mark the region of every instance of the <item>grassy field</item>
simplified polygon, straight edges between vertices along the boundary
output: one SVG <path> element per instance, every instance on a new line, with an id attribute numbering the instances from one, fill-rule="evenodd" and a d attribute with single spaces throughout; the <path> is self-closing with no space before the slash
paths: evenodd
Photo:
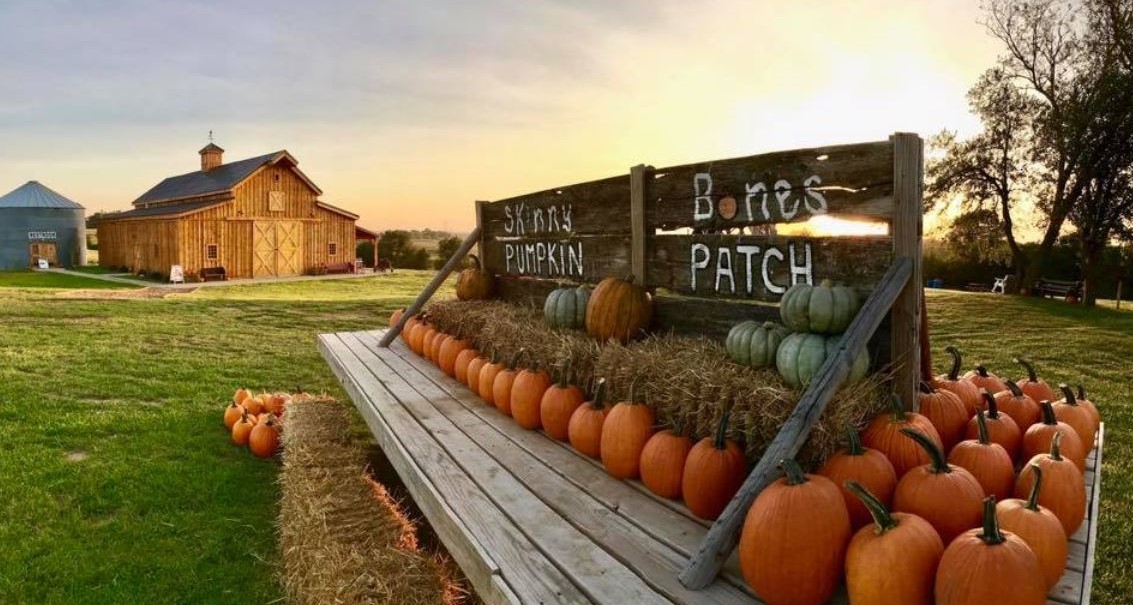
<path id="1" fill-rule="evenodd" d="M 40 288 L 63 289 L 113 289 L 134 288 L 135 286 L 79 276 L 60 273 L 24 271 L 0 271 L 0 288 Z"/>
<path id="2" fill-rule="evenodd" d="M 314 348 L 315 332 L 362 329 L 385 323 L 389 311 L 410 301 L 432 272 L 401 272 L 369 279 L 209 288 L 161 299 L 79 300 L 60 298 L 58 289 L 12 289 L 8 274 L 0 276 L 0 326 L 0 524 L 0 603 L 268 603 L 280 598 L 273 524 L 277 509 L 276 462 L 258 460 L 229 445 L 220 422 L 220 406 L 237 386 L 261 389 L 305 388 L 345 397 Z M 1059 302 L 935 291 L 928 298 L 938 369 L 944 366 L 943 346 L 958 343 L 972 366 L 979 359 L 999 374 L 1019 375 L 1009 358 L 1021 354 L 1031 358 L 1048 381 L 1083 382 L 1102 412 L 1107 428 L 1100 542 L 1094 588 L 1094 603 L 1128 603 L 1133 584 L 1133 478 L 1126 468 L 1132 452 L 1129 364 L 1133 356 L 1133 311 L 1086 310 Z"/>

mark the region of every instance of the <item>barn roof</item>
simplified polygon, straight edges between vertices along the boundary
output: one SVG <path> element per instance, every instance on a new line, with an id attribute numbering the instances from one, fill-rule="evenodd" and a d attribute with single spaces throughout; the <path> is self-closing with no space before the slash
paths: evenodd
<path id="1" fill-rule="evenodd" d="M 224 199 L 182 203 L 135 209 L 127 211 L 106 214 L 98 217 L 98 221 L 110 221 L 124 219 L 151 218 L 163 217 L 170 218 L 190 214 L 229 202 L 232 198 Z"/>
<path id="2" fill-rule="evenodd" d="M 208 171 L 198 171 L 177 176 L 166 178 L 133 202 L 134 205 L 190 198 L 227 192 L 256 172 L 262 166 L 275 163 L 286 157 L 294 167 L 298 163 L 286 150 L 276 152 L 220 165 Z M 317 192 L 322 192 L 303 175 L 295 167 L 295 171 Z"/>
<path id="3" fill-rule="evenodd" d="M 49 208 L 72 209 L 84 209 L 81 205 L 67 198 L 36 181 L 30 181 L 0 198 L 0 208 Z"/>

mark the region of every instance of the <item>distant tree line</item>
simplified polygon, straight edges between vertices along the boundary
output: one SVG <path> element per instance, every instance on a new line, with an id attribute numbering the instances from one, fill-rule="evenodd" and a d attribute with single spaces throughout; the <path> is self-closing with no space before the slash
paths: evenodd
<path id="1" fill-rule="evenodd" d="M 460 247 L 461 239 L 445 232 L 426 229 L 421 231 L 389 230 L 382 233 L 378 245 L 379 260 L 388 260 L 395 269 L 417 269 L 440 268 L 448 258 Z M 366 266 L 373 266 L 373 241 L 362 241 L 357 244 L 356 256 L 363 259 Z M 412 243 L 416 240 L 433 240 L 437 241 L 435 251 Z"/>

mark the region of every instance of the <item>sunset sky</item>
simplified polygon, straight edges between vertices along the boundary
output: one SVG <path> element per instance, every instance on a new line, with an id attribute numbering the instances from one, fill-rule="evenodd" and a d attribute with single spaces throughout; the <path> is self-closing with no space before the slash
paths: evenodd
<path id="1" fill-rule="evenodd" d="M 994 60 L 999 46 L 984 32 L 975 0 L 611 2 L 596 0 L 549 1 L 291 2 L 136 1 L 104 2 L 2 0 L 0 12 L 0 195 L 34 178 L 94 210 L 119 210 L 166 176 L 199 169 L 197 153 L 213 130 L 229 161 L 287 148 L 324 192 L 323 200 L 359 212 L 361 225 L 375 229 L 432 227 L 460 231 L 474 224 L 473 199 L 491 199 L 623 173 L 638 162 L 662 166 L 783 149 L 881 139 L 898 130 L 930 135 L 946 127 L 969 134 L 978 126 L 967 110 L 964 92 Z"/>

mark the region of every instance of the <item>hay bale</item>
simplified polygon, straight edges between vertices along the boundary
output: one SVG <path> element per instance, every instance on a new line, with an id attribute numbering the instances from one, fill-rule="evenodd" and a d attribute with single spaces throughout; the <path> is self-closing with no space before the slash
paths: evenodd
<path id="1" fill-rule="evenodd" d="M 284 586 L 289 602 L 302 605 L 330 603 L 367 605 L 388 604 L 452 604 L 463 592 L 452 579 L 454 573 L 444 561 L 417 548 L 416 527 L 385 489 L 368 478 L 365 450 L 352 439 L 348 411 L 330 398 L 305 396 L 294 399 L 287 409 L 287 425 L 283 435 L 279 530 Z"/>

